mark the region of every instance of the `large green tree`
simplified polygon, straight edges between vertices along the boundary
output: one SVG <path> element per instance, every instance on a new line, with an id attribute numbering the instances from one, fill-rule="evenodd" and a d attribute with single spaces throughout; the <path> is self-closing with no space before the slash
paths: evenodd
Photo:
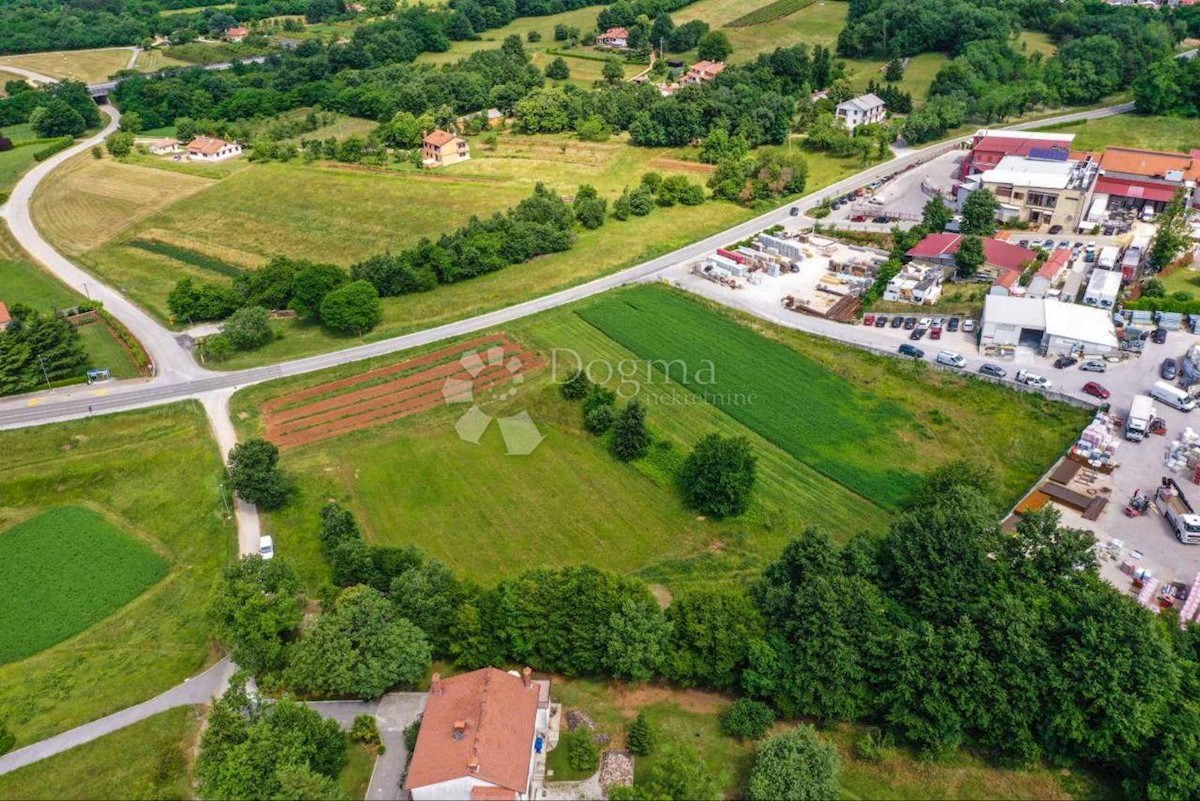
<path id="1" fill-rule="evenodd" d="M 295 489 L 293 483 L 278 467 L 279 450 L 275 445 L 261 438 L 252 438 L 234 446 L 230 453 L 227 474 L 230 486 L 242 499 L 265 510 L 275 510 L 286 504 Z"/>
<path id="2" fill-rule="evenodd" d="M 750 778 L 747 797 L 752 801 L 817 801 L 839 797 L 838 777 L 839 763 L 835 747 L 821 741 L 812 726 L 802 726 L 794 730 L 767 740 L 758 747 Z"/>
<path id="3" fill-rule="evenodd" d="M 375 327 L 382 318 L 382 307 L 378 292 L 373 284 L 365 280 L 357 280 L 332 290 L 322 300 L 320 306 L 320 316 L 323 323 L 333 330 L 345 333 L 361 335 Z"/>
<path id="4" fill-rule="evenodd" d="M 298 627 L 302 619 L 301 586 L 291 566 L 281 559 L 264 560 L 256 555 L 246 557 L 224 569 L 213 590 L 209 606 L 209 615 L 214 625 L 214 633 L 227 647 L 231 656 L 239 666 L 258 676 L 279 671 L 285 666 L 285 647 L 290 636 Z"/>
<path id="5" fill-rule="evenodd" d="M 990 236 L 996 232 L 997 228 L 996 216 L 999 209 L 999 202 L 995 196 L 990 190 L 981 188 L 971 192 L 963 206 L 962 213 L 963 220 L 960 226 L 961 233 L 979 236 Z"/>
<path id="6" fill-rule="evenodd" d="M 756 459 L 747 440 L 743 437 L 728 438 L 714 433 L 703 437 L 685 461 L 679 478 L 687 504 L 701 513 L 717 517 L 732 517 L 742 514 L 748 507 L 756 478 Z"/>

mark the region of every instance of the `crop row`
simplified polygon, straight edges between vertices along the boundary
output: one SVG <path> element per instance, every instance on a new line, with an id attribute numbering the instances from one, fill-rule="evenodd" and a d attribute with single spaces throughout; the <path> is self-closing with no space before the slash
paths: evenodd
<path id="1" fill-rule="evenodd" d="M 725 27 L 731 28 L 748 27 L 763 24 L 792 14 L 815 3 L 817 0 L 778 0 L 772 3 L 754 10 L 727 23 Z"/>

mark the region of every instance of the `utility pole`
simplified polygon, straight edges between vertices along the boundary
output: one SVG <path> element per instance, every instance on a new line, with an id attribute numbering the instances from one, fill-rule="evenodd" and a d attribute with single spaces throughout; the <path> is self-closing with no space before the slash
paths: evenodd
<path id="1" fill-rule="evenodd" d="M 53 387 L 48 375 L 48 372 L 44 363 L 44 360 L 42 356 L 39 351 L 38 356 L 38 360 L 43 372 L 43 375 L 47 384 L 48 388 L 53 389 Z"/>

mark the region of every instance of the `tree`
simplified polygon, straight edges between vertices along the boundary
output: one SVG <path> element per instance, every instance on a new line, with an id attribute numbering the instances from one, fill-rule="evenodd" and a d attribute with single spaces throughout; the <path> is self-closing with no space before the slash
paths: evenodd
<path id="1" fill-rule="evenodd" d="M 748 507 L 756 476 L 756 459 L 747 440 L 742 437 L 727 438 L 714 433 L 704 436 L 686 459 L 679 477 L 686 503 L 701 513 L 718 517 L 730 517 L 742 514 Z"/>
<path id="2" fill-rule="evenodd" d="M 602 386 L 592 384 L 589 389 L 582 406 L 584 426 L 589 433 L 600 434 L 608 430 L 614 423 L 616 416 L 614 409 L 616 396 L 614 392 Z"/>
<path id="3" fill-rule="evenodd" d="M 121 131 L 133 134 L 141 133 L 142 127 L 142 117 L 137 111 L 131 111 L 122 115 L 119 127 Z"/>
<path id="4" fill-rule="evenodd" d="M 884 72 L 884 77 L 887 82 L 892 83 L 896 83 L 903 79 L 904 75 L 904 64 L 902 59 L 894 58 L 887 62 Z"/>
<path id="5" fill-rule="evenodd" d="M 435 654 L 444 655 L 449 653 L 451 641 L 451 627 L 460 606 L 468 601 L 472 594 L 471 590 L 460 581 L 446 564 L 437 559 L 431 559 L 422 566 L 409 568 L 391 581 L 390 596 L 399 616 L 408 620 L 425 632 Z"/>
<path id="6" fill-rule="evenodd" d="M 803 725 L 792 731 L 770 739 L 759 746 L 750 778 L 747 797 L 752 801 L 772 801 L 779 799 L 802 801 L 836 798 L 839 794 L 838 783 L 839 765 L 835 747 L 821 741 L 812 726 Z"/>
<path id="7" fill-rule="evenodd" d="M 265 560 L 256 555 L 250 555 L 224 569 L 213 590 L 208 609 L 216 636 L 226 645 L 233 660 L 242 668 L 260 676 L 281 670 L 285 663 L 285 642 L 302 621 L 301 586 L 291 566 L 280 559 Z"/>
<path id="8" fill-rule="evenodd" d="M 286 504 L 293 491 L 293 484 L 278 468 L 279 451 L 275 445 L 261 438 L 252 438 L 234 446 L 229 455 L 227 478 L 233 490 L 244 500 L 265 510 L 276 510 Z"/>
<path id="9" fill-rule="evenodd" d="M 542 37 L 541 33 L 536 30 L 529 30 L 526 35 L 526 40 L 531 43 L 535 43 L 541 41 Z"/>
<path id="10" fill-rule="evenodd" d="M 553 59 L 547 66 L 545 70 L 546 77 L 555 80 L 567 80 L 570 76 L 569 68 L 565 60 L 560 56 Z"/>
<path id="11" fill-rule="evenodd" d="M 648 451 L 651 441 L 651 437 L 645 423 L 645 408 L 638 400 L 631 400 L 618 414 L 613 427 L 613 438 L 610 446 L 613 455 L 622 461 L 631 461 L 643 457 Z"/>
<path id="12" fill-rule="evenodd" d="M 640 710 L 628 731 L 626 741 L 629 751 L 637 756 L 648 756 L 654 751 L 655 739 L 654 733 L 644 713 Z"/>
<path id="13" fill-rule="evenodd" d="M 357 280 L 332 290 L 325 296 L 320 305 L 320 316 L 323 323 L 335 331 L 360 335 L 372 329 L 382 318 L 382 308 L 378 292 L 372 283 L 364 280 Z"/>
<path id="14" fill-rule="evenodd" d="M 580 773 L 589 774 L 595 771 L 599 763 L 599 750 L 590 730 L 584 726 L 569 732 L 562 738 L 566 742 L 560 742 L 559 747 L 565 747 L 569 766 L 574 770 Z"/>
<path id="15" fill-rule="evenodd" d="M 394 606 L 378 591 L 364 585 L 343 589 L 332 610 L 321 615 L 294 648 L 285 677 L 288 683 L 302 690 L 328 695 L 346 695 L 370 699 L 378 698 L 394 685 L 414 685 L 423 678 L 431 662 L 430 646 L 424 634 L 408 620 L 399 617 Z"/>
<path id="16" fill-rule="evenodd" d="M 602 70 L 602 76 L 605 82 L 612 84 L 617 84 L 624 80 L 624 69 L 620 60 L 614 57 L 610 57 L 605 60 Z"/>
<path id="17" fill-rule="evenodd" d="M 953 218 L 953 210 L 947 206 L 940 196 L 933 196 L 923 207 L 921 226 L 929 233 L 939 233 L 943 231 Z"/>
<path id="18" fill-rule="evenodd" d="M 280 794 L 275 798 L 282 799 L 305 799 L 305 801 L 344 801 L 345 795 L 341 786 L 336 779 L 316 772 L 306 764 L 301 765 L 286 765 L 277 769 L 276 778 L 280 786 Z"/>
<path id="19" fill-rule="evenodd" d="M 610 801 L 635 801 L 639 799 L 656 799 L 660 801 L 716 801 L 724 796 L 719 781 L 710 772 L 694 746 L 685 742 L 664 742 L 654 763 L 647 771 L 636 787 L 614 787 L 609 790 Z"/>
<path id="20" fill-rule="evenodd" d="M 105 140 L 105 148 L 113 158 L 122 158 L 128 156 L 133 150 L 135 142 L 135 138 L 133 134 L 125 131 L 118 131 L 108 136 Z"/>
<path id="21" fill-rule="evenodd" d="M 1156 278 L 1151 278 L 1144 283 L 1141 296 L 1153 298 L 1160 298 L 1166 296 L 1166 286 L 1162 279 Z"/>
<path id="22" fill-rule="evenodd" d="M 719 724 L 721 731 L 728 736 L 743 739 L 759 739 L 765 735 L 773 725 L 776 718 L 774 710 L 762 702 L 747 698 L 739 698 L 721 714 Z"/>
<path id="23" fill-rule="evenodd" d="M 1149 264 L 1155 271 L 1161 271 L 1170 265 L 1189 242 L 1188 229 L 1183 204 L 1183 193 L 1180 189 L 1157 219 L 1155 237 L 1150 249 Z M 1200 87 L 1200 81 L 1196 84 Z"/>
<path id="24" fill-rule="evenodd" d="M 764 638 L 763 623 L 758 610 L 741 588 L 706 587 L 689 589 L 674 598 L 665 613 L 672 630 L 664 671 L 670 679 L 687 687 L 703 686 L 728 691 L 739 685 L 742 670 L 748 662 L 752 644 Z"/>
<path id="25" fill-rule="evenodd" d="M 974 276 L 985 263 L 986 259 L 982 241 L 978 236 L 964 236 L 960 241 L 959 247 L 955 255 L 955 262 L 958 277 L 968 279 Z"/>
<path id="26" fill-rule="evenodd" d="M 302 317 L 320 320 L 321 305 L 326 295 L 349 281 L 349 277 L 343 269 L 331 264 L 307 264 L 295 273 L 293 284 L 293 292 L 290 307 Z"/>
<path id="27" fill-rule="evenodd" d="M 717 30 L 705 34 L 699 41 L 697 48 L 697 57 L 702 60 L 718 62 L 723 61 L 729 56 L 733 49 L 732 45 L 728 37 L 723 31 Z"/>
<path id="28" fill-rule="evenodd" d="M 979 189 L 970 193 L 964 204 L 962 213 L 963 219 L 960 227 L 962 233 L 981 236 L 991 236 L 997 231 L 996 215 L 1000 208 L 998 200 L 990 190 L 984 189 Z"/>
<path id="29" fill-rule="evenodd" d="M 580 369 L 576 369 L 569 374 L 566 380 L 560 386 L 560 394 L 565 400 L 574 401 L 579 401 L 584 399 L 588 394 L 591 388 L 591 382 L 584 371 Z"/>
<path id="30" fill-rule="evenodd" d="M 574 208 L 576 218 L 584 228 L 591 230 L 601 227 L 605 220 L 607 212 L 607 201 L 601 198 L 593 197 L 582 200 L 577 199 Z"/>
<path id="31" fill-rule="evenodd" d="M 236 350 L 254 350 L 273 340 L 274 336 L 267 310 L 259 306 L 248 306 L 234 312 L 221 327 L 221 332 Z"/>
<path id="32" fill-rule="evenodd" d="M 608 623 L 608 638 L 604 663 L 608 673 L 614 677 L 638 681 L 647 681 L 658 672 L 665 658 L 670 626 L 657 604 L 650 597 L 639 600 L 627 597 L 618 609 L 611 614 Z"/>
<path id="33" fill-rule="evenodd" d="M 63 100 L 53 97 L 43 105 L 36 107 L 30 114 L 28 121 L 35 133 L 42 138 L 70 137 L 75 138 L 80 136 L 87 130 L 87 124 L 80 113 Z"/>

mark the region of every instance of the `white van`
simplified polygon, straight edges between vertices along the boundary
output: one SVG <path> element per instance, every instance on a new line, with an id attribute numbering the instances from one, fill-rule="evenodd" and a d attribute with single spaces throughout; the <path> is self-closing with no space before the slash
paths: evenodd
<path id="1" fill-rule="evenodd" d="M 962 355 L 952 352 L 943 350 L 936 356 L 936 362 L 939 364 L 957 368 L 962 368 L 966 366 L 966 360 Z"/>
<path id="2" fill-rule="evenodd" d="M 1152 398 L 1180 411 L 1188 412 L 1195 408 L 1196 404 L 1193 398 L 1186 392 L 1171 384 L 1164 381 L 1159 381 L 1154 384 L 1150 390 L 1149 394 Z"/>

